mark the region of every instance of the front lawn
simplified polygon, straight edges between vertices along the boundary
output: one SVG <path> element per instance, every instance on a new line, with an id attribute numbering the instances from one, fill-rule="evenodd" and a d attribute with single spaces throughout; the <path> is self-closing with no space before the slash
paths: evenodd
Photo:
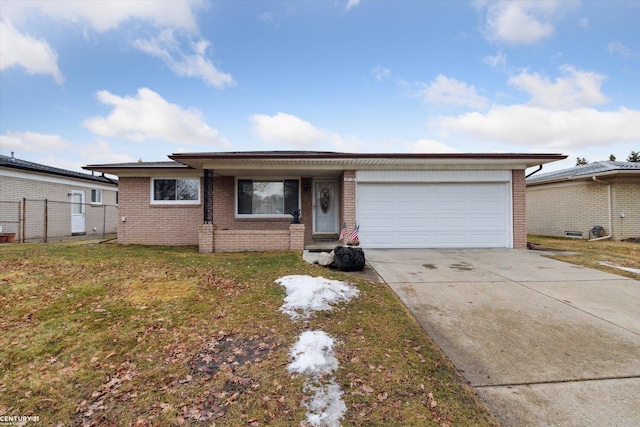
<path id="1" fill-rule="evenodd" d="M 640 270 L 640 243 L 604 240 L 590 242 L 586 240 L 529 235 L 528 241 L 535 244 L 540 249 L 567 252 L 566 254 L 558 253 L 549 254 L 552 258 L 575 264 L 584 266 L 640 280 L 640 274 L 622 270 L 611 266 L 612 265 Z"/>
<path id="2" fill-rule="evenodd" d="M 366 425 L 467 426 L 498 425 L 489 412 L 386 285 L 368 282 L 305 263 L 298 254 L 288 252 L 266 253 L 200 254 L 193 248 L 126 246 L 69 242 L 46 244 L 13 244 L 0 247 L 0 416 L 38 416 L 40 425 L 300 425 L 305 419 L 305 378 L 288 372 L 289 350 L 304 330 L 322 330 L 333 337 L 339 366 L 334 375 L 347 408 L 342 425 Z M 305 321 L 292 322 L 281 310 L 286 290 L 273 281 L 284 276 L 303 274 L 353 282 L 359 291 L 358 297 L 327 312 L 318 312 Z"/>

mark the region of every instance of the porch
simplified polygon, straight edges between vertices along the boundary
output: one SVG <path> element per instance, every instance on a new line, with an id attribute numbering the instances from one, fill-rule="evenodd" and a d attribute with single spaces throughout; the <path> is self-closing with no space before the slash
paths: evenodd
<path id="1" fill-rule="evenodd" d="M 199 252 L 261 251 L 290 250 L 295 251 L 332 249 L 336 246 L 341 224 L 346 223 L 352 228 L 355 224 L 355 172 L 338 170 L 311 171 L 307 170 L 273 171 L 263 170 L 243 171 L 215 170 L 204 168 L 202 195 L 203 222 L 198 228 Z M 299 223 L 293 223 L 293 210 L 299 211 Z"/>

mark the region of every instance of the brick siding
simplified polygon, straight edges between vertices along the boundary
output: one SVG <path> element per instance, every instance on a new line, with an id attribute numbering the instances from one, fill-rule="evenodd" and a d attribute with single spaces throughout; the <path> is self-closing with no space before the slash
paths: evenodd
<path id="1" fill-rule="evenodd" d="M 122 177 L 119 181 L 120 190 L 119 205 L 119 215 L 126 218 L 126 222 L 121 222 L 118 227 L 118 242 L 126 244 L 171 245 L 178 246 L 197 245 L 199 240 L 198 228 L 203 222 L 202 205 L 150 205 L 150 189 L 151 181 L 149 177 Z"/>
<path id="2" fill-rule="evenodd" d="M 115 232 L 118 225 L 116 203 L 116 186 L 111 190 L 104 190 L 105 184 L 97 184 L 93 187 L 90 181 L 74 183 L 47 182 L 41 179 L 32 179 L 8 176 L 0 176 L 0 201 L 21 202 L 23 198 L 27 198 L 26 233 L 26 238 L 44 238 L 45 227 L 44 222 L 44 200 L 48 200 L 47 209 L 47 224 L 46 233 L 48 239 L 55 239 L 71 235 L 71 198 L 69 194 L 73 191 L 83 192 L 85 196 L 85 227 L 87 235 L 102 236 L 104 226 L 106 234 Z M 91 205 L 91 188 L 102 188 L 102 204 Z M 5 225 L 5 231 L 19 233 L 17 224 Z M 12 222 L 18 218 L 10 218 Z M 106 218 L 102 219 L 106 213 Z M 92 231 L 95 226 L 96 231 Z"/>
<path id="3" fill-rule="evenodd" d="M 608 234 L 608 196 L 607 185 L 593 182 L 575 182 L 559 184 L 532 186 L 527 189 L 527 224 L 529 233 L 539 235 L 564 237 L 566 231 L 575 231 L 582 232 L 585 239 L 588 238 L 589 230 L 595 225 L 599 225 L 605 228 Z"/>
<path id="4" fill-rule="evenodd" d="M 291 224 L 287 230 L 218 230 L 214 225 L 206 224 L 201 226 L 200 230 L 201 234 L 200 252 L 222 252 L 245 251 L 267 251 L 298 250 L 300 251 L 304 249 L 304 238 L 305 228 L 304 224 Z"/>
<path id="5" fill-rule="evenodd" d="M 526 191 L 525 170 L 512 170 L 512 202 L 513 222 L 512 226 L 513 234 L 513 249 L 521 249 L 526 248 L 527 237 L 526 208 L 527 201 L 526 198 Z"/>
<path id="6" fill-rule="evenodd" d="M 344 171 L 340 178 L 339 188 L 340 194 L 340 228 L 344 222 L 346 224 L 348 229 L 352 230 L 356 224 L 357 220 L 356 198 L 357 184 L 355 180 L 356 178 L 356 171 Z"/>
<path id="7" fill-rule="evenodd" d="M 612 206 L 613 216 L 612 218 L 613 238 L 618 240 L 635 237 L 640 237 L 640 183 L 638 179 L 626 178 L 628 179 L 617 179 L 612 184 Z M 620 213 L 624 213 L 625 217 L 621 218 Z"/>
<path id="8" fill-rule="evenodd" d="M 528 206 L 527 210 L 528 230 L 530 234 L 565 237 L 565 231 L 581 231 L 586 240 L 589 236 L 589 230 L 596 225 L 604 227 L 607 234 L 611 233 L 614 240 L 640 236 L 640 183 L 637 179 L 627 178 L 618 178 L 611 181 L 612 217 L 612 227 L 609 231 L 609 203 L 608 184 L 599 182 L 581 180 L 572 182 L 530 186 L 527 189 Z M 624 219 L 619 218 L 621 213 L 625 214 Z"/>

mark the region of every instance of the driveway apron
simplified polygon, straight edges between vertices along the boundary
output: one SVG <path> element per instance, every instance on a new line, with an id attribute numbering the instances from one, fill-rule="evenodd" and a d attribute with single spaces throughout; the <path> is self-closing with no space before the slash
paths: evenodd
<path id="1" fill-rule="evenodd" d="M 537 252 L 523 250 L 367 249 L 367 261 L 390 286 L 418 321 L 505 426 L 640 426 L 640 281 L 546 258 Z"/>

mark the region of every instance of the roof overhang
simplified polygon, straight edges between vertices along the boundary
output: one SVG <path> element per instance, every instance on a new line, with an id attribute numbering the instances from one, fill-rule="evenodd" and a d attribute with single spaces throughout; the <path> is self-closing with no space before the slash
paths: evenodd
<path id="1" fill-rule="evenodd" d="M 473 169 L 496 170 L 522 169 L 565 159 L 566 155 L 554 154 L 470 153 L 422 154 L 398 153 L 347 153 L 325 152 L 289 152 L 271 151 L 264 152 L 177 153 L 167 156 L 175 162 L 160 162 L 94 165 L 85 166 L 84 169 L 122 176 L 144 176 L 179 173 L 200 174 L 206 169 L 213 170 L 216 176 L 338 176 L 345 170 L 469 170 Z"/>
<path id="2" fill-rule="evenodd" d="M 117 180 L 112 179 L 102 176 L 95 176 L 53 167 L 42 167 L 34 163 L 29 162 L 28 164 L 23 163 L 9 164 L 5 163 L 0 165 L 0 169 L 4 169 L 8 171 L 21 171 L 21 172 L 34 174 L 38 176 L 48 176 L 65 178 L 66 179 L 92 183 L 114 187 L 117 187 L 118 183 Z"/>
<path id="3" fill-rule="evenodd" d="M 212 169 L 217 176 L 237 176 L 254 174 L 271 175 L 323 176 L 338 175 L 344 170 L 438 170 L 491 169 L 495 170 L 522 169 L 564 159 L 568 156 L 557 154 L 487 154 L 473 153 L 423 154 L 395 153 L 391 154 L 373 153 L 334 153 L 330 152 L 316 153 L 262 152 L 258 153 L 181 153 L 170 155 L 169 158 L 195 169 Z"/>
<path id="4" fill-rule="evenodd" d="M 121 177 L 138 177 L 161 176 L 165 176 L 169 177 L 174 175 L 179 176 L 191 175 L 196 176 L 202 175 L 201 171 L 195 170 L 187 165 L 171 161 L 169 162 L 145 162 L 125 163 L 103 164 L 98 164 L 83 166 L 83 169 L 115 175 Z"/>
<path id="5" fill-rule="evenodd" d="M 640 179 L 640 170 L 626 170 L 623 169 L 619 170 L 613 170 L 595 173 L 574 176 L 543 179 L 525 183 L 527 187 L 567 182 L 586 181 L 593 181 L 594 179 L 605 181 L 620 178 L 626 178 L 628 177 Z"/>

